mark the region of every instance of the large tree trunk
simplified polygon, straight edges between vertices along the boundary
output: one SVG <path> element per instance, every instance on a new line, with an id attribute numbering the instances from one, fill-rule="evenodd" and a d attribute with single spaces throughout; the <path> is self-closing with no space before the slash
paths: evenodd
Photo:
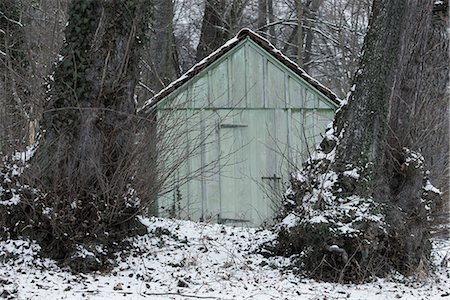
<path id="1" fill-rule="evenodd" d="M 448 126 L 449 122 L 448 97 L 449 69 L 450 64 L 448 46 L 446 6 L 448 1 L 434 7 L 432 15 L 412 15 L 408 30 L 418 36 L 417 43 L 409 47 L 407 54 L 403 56 L 400 65 L 401 69 L 399 85 L 393 96 L 397 100 L 391 102 L 390 111 L 391 116 L 389 126 L 391 131 L 389 137 L 389 144 L 393 150 L 390 154 L 391 159 L 398 161 L 403 159 L 399 150 L 405 147 L 412 149 L 420 149 L 425 159 L 427 168 L 431 171 L 430 177 L 436 185 L 444 191 L 448 192 L 449 144 Z M 415 205 L 409 199 L 417 192 L 409 189 L 407 194 L 402 194 L 398 199 L 401 206 Z M 392 176 L 398 176 L 399 170 L 391 165 L 389 171 Z M 399 180 L 396 184 L 403 184 L 403 180 Z M 437 203 L 440 207 L 444 203 Z"/>
<path id="2" fill-rule="evenodd" d="M 36 188 L 20 195 L 23 200 L 13 209 L 18 209 L 9 218 L 2 215 L 1 221 L 15 233 L 27 233 L 38 240 L 55 258 L 65 258 L 77 249 L 77 244 L 92 241 L 105 242 L 122 237 L 127 233 L 142 205 L 132 188 L 133 171 L 131 165 L 134 156 L 133 145 L 135 138 L 134 118 L 135 112 L 135 89 L 139 72 L 139 55 L 148 22 L 149 1 L 91 0 L 73 0 L 70 6 L 68 24 L 65 30 L 65 44 L 61 52 L 61 59 L 57 65 L 48 95 L 48 103 L 43 116 L 43 133 L 37 152 L 32 161 L 26 184 Z M 101 266 L 88 266 L 94 269 Z"/>
<path id="3" fill-rule="evenodd" d="M 196 60 L 199 61 L 206 57 L 207 55 L 221 46 L 229 39 L 230 33 L 224 21 L 226 4 L 225 0 L 206 0 L 205 5 L 205 9 L 202 24 L 200 39 L 197 49 L 196 56 Z"/>
<path id="4" fill-rule="evenodd" d="M 42 174 L 45 185 L 53 186 L 58 192 L 83 198 L 87 195 L 112 195 L 116 192 L 124 191 L 123 187 L 109 186 L 125 174 L 118 174 L 128 163 L 126 157 L 130 155 L 133 133 L 132 118 L 135 111 L 134 92 L 138 74 L 138 52 L 139 40 L 145 29 L 143 20 L 144 16 L 139 6 L 129 8 L 120 1 L 96 0 L 98 1 L 74 0 L 70 8 L 69 23 L 66 29 L 66 44 L 62 52 L 63 57 L 56 69 L 54 83 L 50 92 L 50 98 L 44 118 L 45 134 L 41 143 L 41 149 L 37 163 Z M 78 14 L 87 15 L 81 19 Z"/>
<path id="5" fill-rule="evenodd" d="M 428 41 L 433 32 L 433 3 L 425 0 L 406 1 L 384 0 L 374 0 L 373 13 L 364 45 L 362 61 L 346 106 L 341 108 L 317 151 L 301 172 L 294 177 L 287 207 L 289 213 L 280 226 L 279 247 L 288 249 L 287 253 L 298 253 L 303 251 L 305 265 L 312 275 L 327 280 L 346 280 L 359 281 L 367 279 L 371 275 L 383 275 L 393 269 L 406 273 L 426 271 L 430 251 L 427 201 L 437 196 L 426 182 L 422 156 L 408 147 L 414 146 L 407 143 L 392 144 L 392 140 L 399 141 L 399 130 L 390 126 L 399 118 L 406 122 L 413 122 L 408 114 L 395 113 L 394 107 L 414 90 L 413 94 L 422 93 L 420 89 L 438 79 L 427 72 L 419 72 L 424 67 L 434 68 L 436 60 L 425 59 L 431 55 Z M 428 91 L 423 97 L 431 97 Z M 409 88 L 405 94 L 405 84 Z"/>
<path id="6" fill-rule="evenodd" d="M 303 31 L 303 24 L 304 12 L 303 5 L 301 1 L 302 0 L 296 0 L 295 3 L 297 19 L 297 26 L 294 32 L 296 34 L 297 46 L 297 64 L 302 68 L 304 68 L 304 52 Z"/>

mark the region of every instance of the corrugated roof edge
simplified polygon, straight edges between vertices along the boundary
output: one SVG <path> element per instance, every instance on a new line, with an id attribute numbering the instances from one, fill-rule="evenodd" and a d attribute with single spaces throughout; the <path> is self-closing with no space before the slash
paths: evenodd
<path id="1" fill-rule="evenodd" d="M 168 95 L 174 91 L 210 65 L 219 58 L 231 50 L 243 40 L 248 37 L 253 41 L 264 49 L 280 62 L 286 66 L 296 74 L 310 84 L 326 97 L 339 106 L 341 101 L 339 99 L 330 89 L 326 87 L 310 76 L 294 62 L 286 56 L 266 39 L 258 34 L 247 28 L 244 28 L 233 38 L 225 43 L 225 44 L 213 52 L 182 75 L 181 77 L 174 81 L 150 99 L 146 101 L 142 107 L 137 111 L 145 113 L 157 104 Z"/>

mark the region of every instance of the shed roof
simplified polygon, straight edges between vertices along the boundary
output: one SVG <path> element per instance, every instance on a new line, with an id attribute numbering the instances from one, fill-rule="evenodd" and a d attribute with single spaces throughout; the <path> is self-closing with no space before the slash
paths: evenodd
<path id="1" fill-rule="evenodd" d="M 248 38 L 264 49 L 275 58 L 304 80 L 310 84 L 326 97 L 339 106 L 341 100 L 329 89 L 310 76 L 294 62 L 286 56 L 265 38 L 258 34 L 247 28 L 244 28 L 233 38 L 228 41 L 222 46 L 213 52 L 205 58 L 196 64 L 179 78 L 170 84 L 144 103 L 144 104 L 139 110 L 144 112 L 153 107 L 163 99 L 206 68 L 218 59 L 233 49 L 242 41 Z"/>

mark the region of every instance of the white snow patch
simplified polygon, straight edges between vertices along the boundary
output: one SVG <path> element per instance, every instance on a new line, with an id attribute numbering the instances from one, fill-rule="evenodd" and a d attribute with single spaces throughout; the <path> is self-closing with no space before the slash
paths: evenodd
<path id="1" fill-rule="evenodd" d="M 338 226 L 337 229 L 338 230 L 343 234 L 346 235 L 359 233 L 359 230 L 358 230 L 354 228 L 349 224 L 344 224 L 339 222 L 339 223 L 335 224 Z"/>
<path id="2" fill-rule="evenodd" d="M 13 205 L 17 205 L 20 201 L 20 196 L 17 194 L 13 194 L 11 198 L 9 200 L 1 201 L 0 200 L 0 205 L 10 206 Z"/>
<path id="3" fill-rule="evenodd" d="M 53 208 L 48 207 L 44 207 L 46 208 L 43 208 L 43 212 L 42 212 L 44 216 L 50 217 L 53 210 Z"/>
<path id="4" fill-rule="evenodd" d="M 450 290 L 450 266 L 439 266 L 434 276 L 424 280 L 408 279 L 401 276 L 394 276 L 359 285 L 316 282 L 283 267 L 289 266 L 291 262 L 290 258 L 280 257 L 265 258 L 256 252 L 262 243 L 272 241 L 275 236 L 273 232 L 254 228 L 232 227 L 165 219 L 150 219 L 142 218 L 141 222 L 148 227 L 149 234 L 128 239 L 133 247 L 129 256 L 121 252 L 116 260 L 117 264 L 110 273 L 97 273 L 74 275 L 68 270 L 57 266 L 52 260 L 44 259 L 39 256 L 40 247 L 32 241 L 20 240 L 10 240 L 0 241 L 0 277 L 2 284 L 1 291 L 13 293 L 13 299 L 135 299 L 173 299 L 177 300 L 188 299 L 275 299 L 363 299 L 367 300 L 384 299 L 439 299 Z M 437 240 L 433 247 L 433 261 L 440 265 L 450 248 L 450 240 Z M 168 232 L 158 237 L 154 234 L 159 228 Z M 79 249 L 87 256 L 90 251 Z"/>
<path id="5" fill-rule="evenodd" d="M 294 213 L 290 213 L 282 220 L 281 225 L 286 228 L 288 229 L 294 227 L 299 224 L 300 219 L 299 216 L 295 215 Z"/>
<path id="6" fill-rule="evenodd" d="M 293 177 L 294 177 L 296 181 L 301 182 L 305 182 L 307 181 L 307 177 L 302 174 L 302 172 L 296 172 Z"/>
<path id="7" fill-rule="evenodd" d="M 342 249 L 337 245 L 332 245 L 328 247 L 329 251 L 334 251 Z"/>
<path id="8" fill-rule="evenodd" d="M 356 179 L 356 180 L 360 178 L 360 175 L 357 169 L 355 168 L 351 170 L 344 171 L 344 176 L 346 176 Z"/>
<path id="9" fill-rule="evenodd" d="M 321 188 L 326 189 L 328 189 L 332 187 L 336 181 L 338 177 L 338 176 L 335 171 L 331 171 L 319 176 L 319 180 L 321 183 Z"/>
<path id="10" fill-rule="evenodd" d="M 38 143 L 36 143 L 34 144 L 29 146 L 28 145 L 24 151 L 20 151 L 16 152 L 13 156 L 13 160 L 19 161 L 23 163 L 24 163 L 30 160 L 34 155 L 37 149 Z"/>
<path id="11" fill-rule="evenodd" d="M 322 215 L 317 215 L 319 216 L 313 216 L 311 219 L 310 218 L 308 222 L 312 224 L 318 224 L 325 223 L 329 223 L 327 219 Z"/>
<path id="12" fill-rule="evenodd" d="M 425 187 L 424 185 L 424 190 L 428 192 L 430 191 L 437 194 L 441 195 L 442 193 L 441 191 L 434 186 L 433 186 L 429 180 L 427 180 Z"/>
<path id="13" fill-rule="evenodd" d="M 76 251 L 73 255 L 72 257 L 77 258 L 85 258 L 89 256 L 94 257 L 96 257 L 94 253 L 88 250 L 83 246 L 81 245 L 76 245 Z M 96 260 L 98 261 L 97 257 Z"/>

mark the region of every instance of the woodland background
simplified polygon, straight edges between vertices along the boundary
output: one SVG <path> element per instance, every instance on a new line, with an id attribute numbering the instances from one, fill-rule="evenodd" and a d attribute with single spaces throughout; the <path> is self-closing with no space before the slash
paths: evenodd
<path id="1" fill-rule="evenodd" d="M 137 88 L 137 100 L 141 104 L 179 76 L 197 62 L 231 38 L 243 27 L 247 27 L 268 38 L 274 45 L 316 79 L 337 94 L 343 100 L 350 89 L 353 77 L 359 62 L 363 40 L 366 32 L 372 1 L 346 0 L 176 0 L 155 0 L 148 3 L 152 10 L 152 24 L 148 27 L 149 38 L 144 41 L 145 50 L 140 60 L 141 71 Z M 64 40 L 64 29 L 68 19 L 69 0 L 4 0 L 0 5 L 0 153 L 4 155 L 35 141 L 47 98 L 47 93 Z M 414 149 L 421 149 L 434 182 L 445 194 L 448 189 L 449 118 L 448 99 L 444 97 L 437 101 L 425 101 L 407 112 L 416 121 L 405 125 L 404 132 L 414 137 Z"/>
<path id="2" fill-rule="evenodd" d="M 355 100 L 341 119 L 335 122 L 335 128 L 341 130 L 347 121 L 357 120 L 358 103 L 374 103 L 377 92 L 388 106 L 393 99 L 385 89 L 392 84 L 397 95 L 409 97 L 396 99 L 391 115 L 380 113 L 384 119 L 382 140 L 374 138 L 367 143 L 382 144 L 388 170 L 383 178 L 388 201 L 399 201 L 412 212 L 415 206 L 408 202 L 408 185 L 401 185 L 412 177 L 417 197 L 422 187 L 422 174 L 410 174 L 403 169 L 409 153 L 402 146 L 418 151 L 424 156 L 426 175 L 443 193 L 441 199 L 434 202 L 433 220 L 446 220 L 447 214 L 449 164 L 448 49 L 448 2 L 417 1 L 407 7 L 409 15 L 400 15 L 405 11 L 397 1 L 369 1 L 347 0 L 258 0 L 103 1 L 5 0 L 0 3 L 0 156 L 6 156 L 35 143 L 39 134 L 43 135 L 31 172 L 26 173 L 20 186 L 21 204 L 0 217 L 3 226 L 20 235 L 38 222 L 37 231 L 30 235 L 43 243 L 52 257 L 60 258 L 79 241 L 86 242 L 86 235 L 96 236 L 97 241 L 108 240 L 110 233 L 128 232 L 127 222 L 144 208 L 139 201 L 154 198 L 155 188 L 147 183 L 151 177 L 155 158 L 145 143 L 139 143 L 143 148 L 131 149 L 135 142 L 136 108 L 211 52 L 231 38 L 245 26 L 264 36 L 311 75 L 344 99 L 349 91 Z M 375 55 L 385 50 L 386 57 L 402 72 L 400 87 L 371 73 L 362 78 L 356 72 L 365 54 L 362 50 L 372 7 L 390 8 L 376 13 L 381 31 L 372 31 L 365 48 L 373 47 Z M 363 67 L 374 61 L 371 71 L 379 67 L 395 78 L 381 56 L 363 59 Z M 419 20 L 428 26 L 416 28 L 417 9 L 413 14 L 414 5 L 428 13 L 429 19 Z M 356 132 L 367 124 L 377 126 L 360 119 L 348 125 Z M 5 198 L 18 191 L 7 184 Z M 394 44 L 377 45 L 377 38 L 385 38 Z M 147 134 L 136 135 L 140 141 L 147 141 Z M 352 139 L 348 137 L 345 141 L 351 149 Z M 427 40 L 422 45 L 419 38 L 422 34 Z M 405 32 L 414 32 L 414 37 L 404 36 Z M 401 17 L 410 17 L 407 22 L 401 23 Z M 368 92 L 363 88 L 366 84 L 373 89 Z M 356 183 L 357 187 L 367 188 L 364 184 Z M 427 61 L 420 60 L 426 53 Z M 367 189 L 372 193 L 374 184 Z M 351 87 L 357 81 L 356 90 Z M 359 164 L 359 158 L 351 163 Z M 403 63 L 409 68 L 401 69 Z"/>

